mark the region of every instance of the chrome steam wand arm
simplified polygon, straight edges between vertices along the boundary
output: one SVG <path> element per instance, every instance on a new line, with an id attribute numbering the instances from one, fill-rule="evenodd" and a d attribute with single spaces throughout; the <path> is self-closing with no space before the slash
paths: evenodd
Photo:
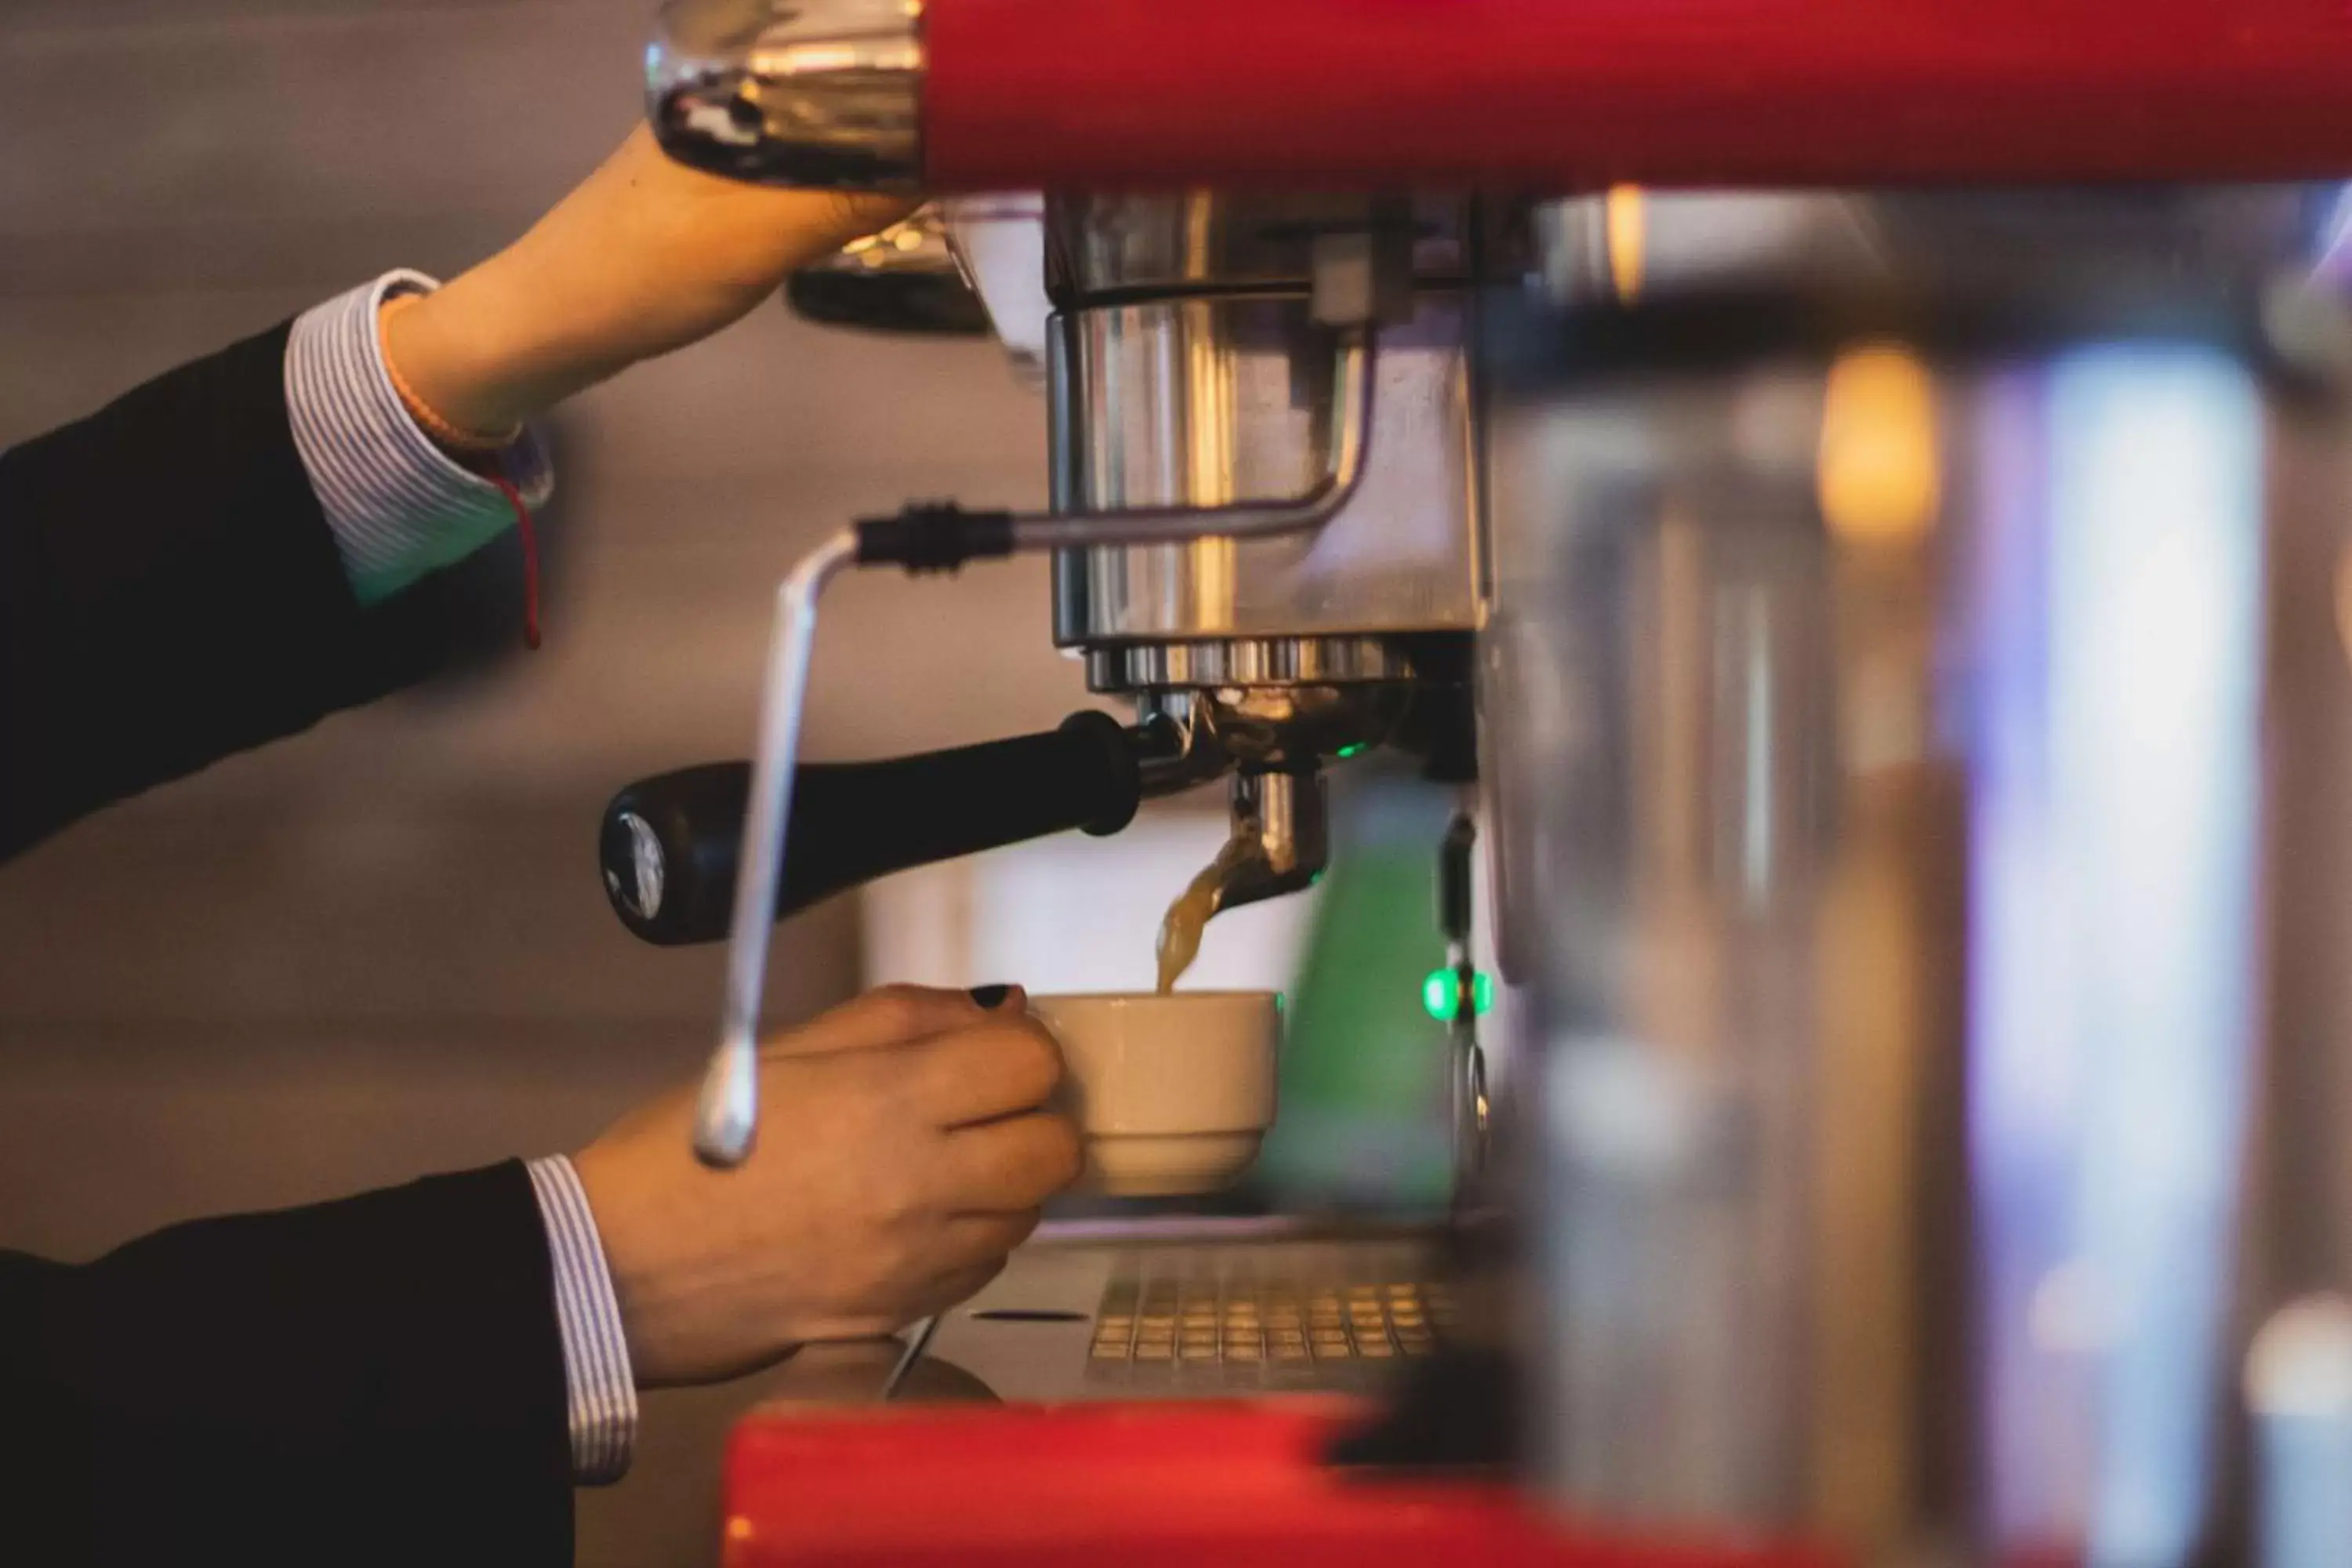
<path id="1" fill-rule="evenodd" d="M 971 510 L 950 503 L 913 503 L 896 514 L 856 524 L 856 564 L 898 564 L 914 573 L 951 571 L 972 560 L 1005 557 L 1017 552 L 1187 542 L 1210 536 L 1245 541 L 1311 531 L 1334 518 L 1350 500 L 1362 480 L 1374 416 L 1377 349 L 1369 328 L 1356 326 L 1339 334 L 1339 374 L 1326 440 L 1330 461 L 1313 487 L 1289 499 L 1201 506 L 1150 506 L 1095 512 Z"/>
<path id="2" fill-rule="evenodd" d="M 782 869 L 785 838 L 816 623 L 817 602 L 826 584 L 857 556 L 857 535 L 844 530 L 801 560 L 780 585 L 763 691 L 763 705 L 730 931 L 727 981 L 720 1041 L 701 1088 L 695 1134 L 695 1152 L 709 1165 L 732 1168 L 748 1156 L 756 1134 L 758 1098 L 758 1038 L 767 953 Z"/>

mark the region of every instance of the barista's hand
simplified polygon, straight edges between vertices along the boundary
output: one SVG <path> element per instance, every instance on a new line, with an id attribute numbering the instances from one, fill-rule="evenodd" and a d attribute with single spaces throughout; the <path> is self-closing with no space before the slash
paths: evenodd
<path id="1" fill-rule="evenodd" d="M 461 428 L 488 434 L 509 430 L 571 395 L 637 362 L 696 342 L 734 322 L 774 291 L 790 272 L 903 216 L 912 204 L 898 199 L 770 189 L 725 180 L 674 163 L 641 126 L 609 160 L 520 240 L 388 321 L 385 348 L 394 364 L 423 401 Z"/>
<path id="2" fill-rule="evenodd" d="M 637 1383 L 644 1386 L 718 1380 L 757 1369 L 808 1341 L 880 1335 L 968 1297 L 988 1281 L 1038 1220 L 1038 1205 L 1076 1177 L 1082 1159 L 1072 1122 L 1045 1106 L 1063 1073 L 1058 1049 L 1016 993 L 992 1013 L 963 993 L 894 987 L 864 995 L 762 1049 L 761 1133 L 751 1159 L 732 1173 L 704 1169 L 689 1149 L 696 1093 L 681 1089 L 625 1119 L 574 1159 L 614 1277 Z"/>

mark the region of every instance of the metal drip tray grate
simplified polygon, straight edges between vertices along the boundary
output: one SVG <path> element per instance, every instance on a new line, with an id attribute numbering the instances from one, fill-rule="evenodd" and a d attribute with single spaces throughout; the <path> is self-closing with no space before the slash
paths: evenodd
<path id="1" fill-rule="evenodd" d="M 1087 1381 L 1127 1384 L 1144 1393 L 1153 1384 L 1226 1389 L 1344 1388 L 1381 1381 L 1402 1363 L 1430 1355 L 1454 1324 L 1455 1303 L 1446 1287 L 1426 1278 L 1426 1257 L 1412 1247 L 1374 1247 L 1256 1253 L 1237 1249 L 1152 1249 L 1119 1258 L 1098 1305 L 1088 1354 Z"/>

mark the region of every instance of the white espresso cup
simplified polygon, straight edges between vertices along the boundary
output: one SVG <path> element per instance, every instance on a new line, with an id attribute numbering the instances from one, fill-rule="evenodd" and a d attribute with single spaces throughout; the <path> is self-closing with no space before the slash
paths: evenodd
<path id="1" fill-rule="evenodd" d="M 1086 1142 L 1087 1185 L 1122 1196 L 1171 1195 L 1209 1192 L 1231 1183 L 1253 1163 L 1276 1111 L 1276 1059 L 1282 1030 L 1281 999 L 1275 992 L 1195 992 L 1048 995 L 1031 997 L 1030 1008 L 1061 1044 L 1071 1105 Z"/>

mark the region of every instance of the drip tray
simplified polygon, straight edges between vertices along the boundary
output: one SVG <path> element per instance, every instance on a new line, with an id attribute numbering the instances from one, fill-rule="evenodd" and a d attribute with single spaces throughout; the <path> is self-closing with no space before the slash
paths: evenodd
<path id="1" fill-rule="evenodd" d="M 1047 1241 L 1023 1248 L 992 1286 L 942 1321 L 927 1357 L 977 1381 L 1001 1399 L 1024 1401 L 1223 1396 L 1265 1393 L 1376 1391 L 1412 1363 L 1433 1352 L 1454 1325 L 1456 1308 L 1449 1288 L 1433 1276 L 1432 1247 L 1415 1236 Z"/>

